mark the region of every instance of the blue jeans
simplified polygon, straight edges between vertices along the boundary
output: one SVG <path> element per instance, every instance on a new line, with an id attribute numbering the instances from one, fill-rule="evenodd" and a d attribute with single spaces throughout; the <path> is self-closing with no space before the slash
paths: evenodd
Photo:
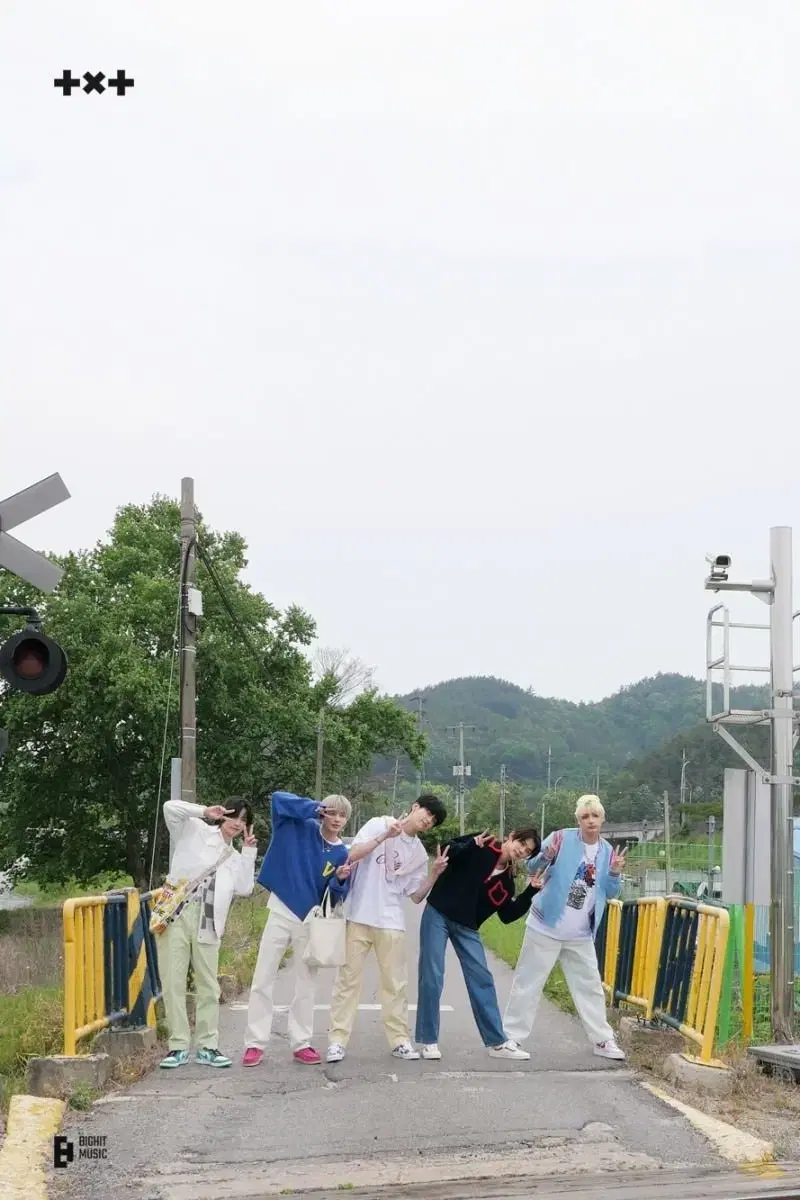
<path id="1" fill-rule="evenodd" d="M 416 1042 L 429 1045 L 438 1043 L 440 1019 L 440 1004 L 444 981 L 445 959 L 448 937 L 452 943 L 460 962 L 473 1013 L 481 1037 L 485 1046 L 497 1046 L 506 1041 L 493 978 L 487 964 L 485 951 L 477 931 L 451 921 L 427 903 L 421 921 L 418 972 L 418 1003 L 415 1036 Z"/>

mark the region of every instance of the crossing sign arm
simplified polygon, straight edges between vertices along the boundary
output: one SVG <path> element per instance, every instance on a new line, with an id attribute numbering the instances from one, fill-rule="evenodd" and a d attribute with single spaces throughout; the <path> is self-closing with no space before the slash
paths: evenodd
<path id="1" fill-rule="evenodd" d="M 10 535 L 8 531 L 69 498 L 70 494 L 59 474 L 55 473 L 0 502 L 0 565 L 40 590 L 51 593 L 63 577 L 63 570 L 47 558 Z"/>

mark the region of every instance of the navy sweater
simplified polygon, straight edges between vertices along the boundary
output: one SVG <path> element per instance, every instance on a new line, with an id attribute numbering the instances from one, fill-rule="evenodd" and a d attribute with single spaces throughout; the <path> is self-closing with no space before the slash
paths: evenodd
<path id="1" fill-rule="evenodd" d="M 501 852 L 501 844 L 494 839 L 482 847 L 477 845 L 472 834 L 451 840 L 448 844 L 448 866 L 434 885 L 428 897 L 428 903 L 445 917 L 470 929 L 477 929 L 495 912 L 503 923 L 511 923 L 527 913 L 537 889 L 528 886 L 516 897 L 514 871 L 512 865 L 499 874 L 492 876 Z"/>
<path id="2" fill-rule="evenodd" d="M 272 837 L 258 876 L 259 884 L 273 893 L 301 920 L 320 902 L 328 885 L 334 901 L 343 901 L 349 891 L 350 879 L 340 882 L 335 875 L 336 869 L 345 863 L 349 852 L 344 844 L 331 845 L 324 840 L 320 830 L 319 805 L 316 801 L 285 792 L 274 792 L 271 799 Z"/>

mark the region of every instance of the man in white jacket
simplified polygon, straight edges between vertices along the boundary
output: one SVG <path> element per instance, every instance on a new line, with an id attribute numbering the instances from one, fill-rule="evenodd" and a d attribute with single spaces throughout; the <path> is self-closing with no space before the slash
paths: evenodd
<path id="1" fill-rule="evenodd" d="M 191 1038 L 186 1005 L 187 976 L 190 962 L 193 968 L 196 992 L 195 1030 L 197 1063 L 218 1067 L 231 1066 L 231 1061 L 218 1050 L 219 985 L 218 980 L 219 948 L 230 906 L 235 896 L 247 896 L 253 892 L 256 844 L 252 831 L 252 809 L 241 799 L 233 796 L 226 806 L 207 807 L 173 799 L 162 806 L 171 839 L 168 882 L 175 884 L 205 876 L 204 882 L 159 938 L 159 962 L 168 1033 L 169 1052 L 159 1065 L 163 1068 L 176 1068 L 188 1062 Z M 244 842 L 241 854 L 233 848 L 233 839 L 244 833 Z"/>

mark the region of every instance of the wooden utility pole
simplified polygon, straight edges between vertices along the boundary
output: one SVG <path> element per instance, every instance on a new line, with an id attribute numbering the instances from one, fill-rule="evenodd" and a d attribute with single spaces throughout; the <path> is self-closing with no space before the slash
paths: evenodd
<path id="1" fill-rule="evenodd" d="M 504 840 L 505 824 L 506 788 L 506 765 L 501 763 L 500 774 L 499 821 L 499 833 L 500 841 Z"/>
<path id="2" fill-rule="evenodd" d="M 196 803 L 196 671 L 197 606 L 193 601 L 196 573 L 196 523 L 193 478 L 183 478 L 181 482 L 181 636 L 180 640 L 181 654 L 180 724 L 181 800 Z"/>
<path id="3" fill-rule="evenodd" d="M 399 764 L 399 756 L 397 756 L 395 762 L 393 782 L 391 809 L 392 816 L 396 816 L 396 804 L 398 780 Z"/>

